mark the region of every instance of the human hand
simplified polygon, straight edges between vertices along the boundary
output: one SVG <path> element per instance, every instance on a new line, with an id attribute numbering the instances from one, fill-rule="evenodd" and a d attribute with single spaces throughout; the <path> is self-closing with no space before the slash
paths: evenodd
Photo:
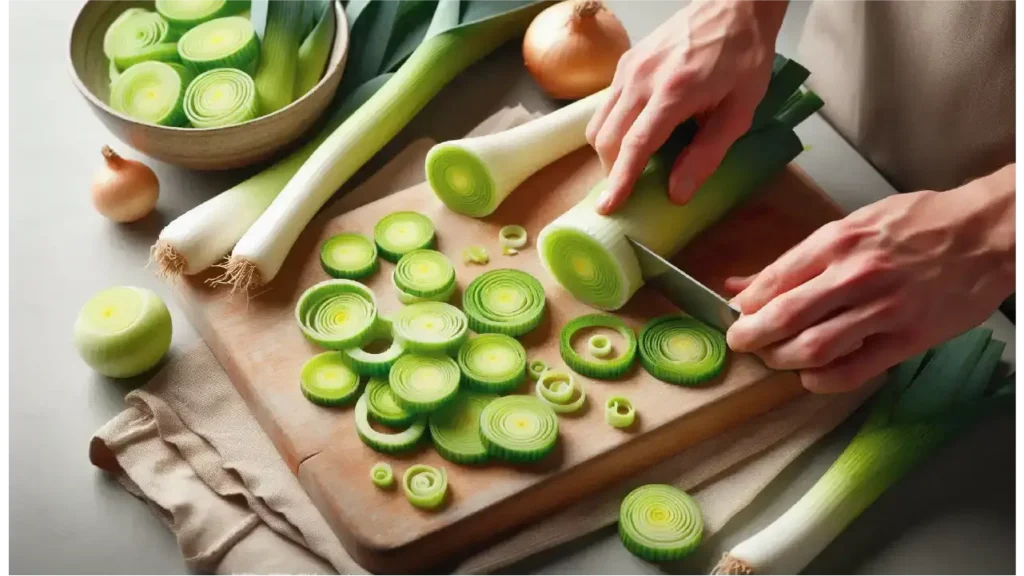
<path id="1" fill-rule="evenodd" d="M 673 165 L 669 181 L 669 197 L 679 204 L 687 203 L 702 182 L 717 168 L 731 145 L 750 127 L 754 111 L 764 95 L 771 76 L 776 38 L 785 13 L 786 2 L 775 0 L 694 0 L 620 58 L 607 99 L 591 119 L 586 132 L 588 142 L 595 148 L 609 176 L 607 189 L 596 205 L 601 214 L 610 214 L 626 199 L 651 156 L 664 144 L 675 127 L 692 117 L 697 116 L 699 132 Z"/>
<path id="2" fill-rule="evenodd" d="M 889 197 L 823 227 L 753 277 L 728 280 L 727 289 L 740 292 L 732 301 L 743 313 L 726 334 L 729 346 L 736 351 L 757 353 L 771 369 L 799 370 L 802 384 L 811 392 L 839 392 L 854 389 L 900 362 L 982 323 L 1014 289 L 1015 221 L 1015 165 L 1010 165 L 996 173 L 949 192 L 920 192 Z"/>

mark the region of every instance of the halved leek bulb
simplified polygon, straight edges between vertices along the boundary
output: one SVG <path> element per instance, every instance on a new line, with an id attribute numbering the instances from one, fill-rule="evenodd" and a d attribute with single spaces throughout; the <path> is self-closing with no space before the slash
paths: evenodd
<path id="1" fill-rule="evenodd" d="M 163 302 L 153 291 L 129 286 L 122 286 L 103 290 L 88 300 L 79 313 L 74 326 L 73 339 L 76 349 L 88 365 L 104 376 L 119 378 L 135 376 L 155 366 L 169 350 L 172 334 L 171 315 Z"/>

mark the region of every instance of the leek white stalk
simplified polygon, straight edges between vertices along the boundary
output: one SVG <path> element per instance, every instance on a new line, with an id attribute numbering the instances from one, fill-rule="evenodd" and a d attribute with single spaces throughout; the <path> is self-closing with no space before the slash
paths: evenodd
<path id="1" fill-rule="evenodd" d="M 431 38 L 421 44 L 386 84 L 334 131 L 299 170 L 285 188 L 236 245 L 220 282 L 232 284 L 232 290 L 246 292 L 273 280 L 298 237 L 316 213 L 347 180 L 390 140 L 455 76 L 515 35 L 520 34 L 543 5 L 538 4 L 474 25 L 453 29 Z"/>
<path id="2" fill-rule="evenodd" d="M 450 141 L 435 145 L 427 155 L 425 171 L 432 190 L 452 211 L 474 217 L 484 217 L 496 210 L 503 200 L 524 181 L 538 171 L 565 155 L 586 145 L 585 128 L 599 105 L 607 97 L 607 90 L 602 90 L 539 118 L 502 132 Z"/>
<path id="3" fill-rule="evenodd" d="M 173 221 L 162 230 L 156 243 L 151 250 L 151 260 L 157 265 L 160 276 L 171 278 L 184 274 L 189 275 L 200 273 L 217 263 L 228 253 L 283 189 L 303 164 L 336 127 L 385 83 L 389 76 L 379 76 L 356 88 L 333 113 L 317 136 L 297 150 L 265 170 L 190 210 Z"/>

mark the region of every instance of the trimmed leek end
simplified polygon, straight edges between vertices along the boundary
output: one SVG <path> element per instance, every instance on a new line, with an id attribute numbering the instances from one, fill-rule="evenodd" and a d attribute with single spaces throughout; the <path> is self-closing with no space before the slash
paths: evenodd
<path id="1" fill-rule="evenodd" d="M 379 462 L 370 469 L 370 477 L 373 484 L 379 488 L 384 489 L 389 489 L 395 486 L 395 480 L 392 468 L 389 463 Z"/>
<path id="2" fill-rule="evenodd" d="M 104 376 L 119 378 L 136 376 L 154 367 L 170 349 L 172 333 L 171 316 L 163 301 L 152 291 L 135 287 L 123 286 L 103 290 L 88 300 L 80 311 L 73 328 L 73 342 L 79 354 L 90 367 Z"/>
<path id="3" fill-rule="evenodd" d="M 456 145 L 443 143 L 433 146 L 426 159 L 425 170 L 431 188 L 440 200 L 451 210 L 457 213 L 472 217 L 481 218 L 494 212 L 507 194 L 499 195 L 489 171 L 486 166 L 475 154 Z"/>
<path id="4" fill-rule="evenodd" d="M 184 105 L 186 114 L 192 125 L 197 128 L 213 128 L 244 123 L 258 116 L 254 82 L 250 76 L 241 70 L 231 68 L 212 69 L 201 74 L 190 83 L 186 91 Z"/>
<path id="5" fill-rule="evenodd" d="M 390 262 L 397 263 L 403 255 L 414 250 L 433 248 L 435 241 L 435 231 L 433 223 L 425 216 L 416 212 L 403 211 L 389 214 L 381 219 L 374 227 L 374 240 L 378 247 L 381 257 Z"/>
<path id="6" fill-rule="evenodd" d="M 321 282 L 307 289 L 299 298 L 295 312 L 297 323 L 307 339 L 321 347 L 340 350 L 362 345 L 371 334 L 377 319 L 377 305 L 372 291 L 355 281 L 335 279 Z"/>
<path id="7" fill-rule="evenodd" d="M 541 460 L 553 451 L 556 445 L 558 436 L 558 418 L 554 411 L 540 400 L 532 396 L 512 395 L 494 400 L 485 407 L 480 417 L 481 437 L 491 456 L 511 462 L 529 462 Z"/>
<path id="8" fill-rule="evenodd" d="M 626 428 L 632 425 L 635 420 L 636 412 L 632 402 L 628 399 L 622 396 L 613 396 L 606 401 L 605 408 L 605 421 L 611 426 L 617 428 Z"/>
<path id="9" fill-rule="evenodd" d="M 155 61 L 147 61 L 135 65 L 123 72 L 111 86 L 110 104 L 113 109 L 141 121 L 159 125 L 180 127 L 189 123 L 184 108 L 184 95 L 193 75 L 180 65 Z"/>
<path id="10" fill-rule="evenodd" d="M 431 413 L 429 417 L 430 434 L 434 447 L 441 456 L 451 462 L 462 465 L 485 463 L 488 459 L 488 453 L 480 437 L 480 415 L 485 407 L 498 397 L 494 395 L 459 391 L 453 401 Z"/>
<path id="11" fill-rule="evenodd" d="M 582 385 L 578 384 L 570 373 L 551 371 L 546 371 L 539 378 L 536 385 L 536 396 L 557 413 L 573 413 L 578 411 L 584 404 L 586 400 L 586 393 Z"/>
<path id="12" fill-rule="evenodd" d="M 411 413 L 430 413 L 453 399 L 459 388 L 460 375 L 458 366 L 454 360 L 447 356 L 439 355 L 405 354 L 394 363 L 389 373 L 389 382 L 392 393 L 399 406 Z"/>
<path id="13" fill-rule="evenodd" d="M 668 315 L 653 319 L 642 329 L 639 339 L 639 351 L 643 368 L 654 377 L 668 383 L 686 386 L 700 385 L 718 376 L 726 365 L 727 347 L 724 335 L 691 317 L 682 315 Z"/>
<path id="14" fill-rule="evenodd" d="M 355 421 L 357 433 L 363 443 L 377 452 L 388 454 L 394 454 L 406 452 L 415 449 L 425 434 L 427 427 L 427 421 L 425 416 L 420 416 L 413 419 L 406 429 L 393 433 L 379 432 L 372 427 L 369 420 L 370 416 L 367 406 L 368 402 L 368 395 L 364 393 L 357 402 L 354 411 Z"/>
<path id="15" fill-rule="evenodd" d="M 624 546 L 634 555 L 650 562 L 660 563 L 678 560 L 690 554 L 702 542 L 704 527 L 702 515 L 696 502 L 686 493 L 673 486 L 661 484 L 653 484 L 639 487 L 628 494 L 621 504 L 618 528 L 620 538 Z"/>
<path id="16" fill-rule="evenodd" d="M 350 279 L 354 280 L 366 277 L 374 273 L 378 267 L 377 250 L 375 244 L 362 234 L 354 233 L 344 233 L 333 236 L 322 244 L 320 254 L 320 259 L 322 267 L 326 273 L 335 278 Z"/>
<path id="17" fill-rule="evenodd" d="M 348 366 L 341 353 L 332 351 L 319 354 L 308 360 L 303 367 L 300 376 L 300 387 L 304 396 L 313 403 L 323 406 L 341 406 L 354 400 L 359 392 L 359 375 Z"/>
<path id="18" fill-rule="evenodd" d="M 630 327 L 617 317 L 609 314 L 590 314 L 575 318 L 564 326 L 560 334 L 560 353 L 563 360 L 571 370 L 589 378 L 602 379 L 616 379 L 625 375 L 633 366 L 638 348 L 637 339 Z M 596 327 L 608 328 L 616 331 L 625 340 L 625 349 L 619 356 L 600 358 L 584 358 L 573 347 L 573 340 L 578 331 Z M 606 347 L 611 351 L 611 344 L 609 340 Z"/>
<path id="19" fill-rule="evenodd" d="M 526 352 L 522 345 L 512 337 L 502 334 L 483 334 L 466 341 L 459 350 L 458 361 L 466 387 L 477 391 L 496 394 L 506 394 L 514 391 L 526 378 Z"/>
<path id="20" fill-rule="evenodd" d="M 445 469 L 421 464 L 417 464 L 408 468 L 403 476 L 403 489 L 407 498 L 412 505 L 425 510 L 434 510 L 443 505 L 447 494 L 447 475 Z"/>
<path id="21" fill-rule="evenodd" d="M 498 333 L 516 337 L 522 336 L 537 328 L 543 319 L 546 303 L 543 287 L 537 279 L 525 272 L 514 269 L 498 269 L 483 273 L 468 285 L 463 295 L 463 307 L 472 330 L 479 333 Z"/>
<path id="22" fill-rule="evenodd" d="M 296 98 L 296 86 L 298 63 L 298 53 L 306 20 L 303 16 L 305 2 L 289 1 L 268 2 L 266 28 L 260 50 L 258 65 L 254 74 L 260 109 L 263 114 L 270 114 L 290 104 Z"/>
<path id="23" fill-rule="evenodd" d="M 178 44 L 179 56 L 184 64 L 197 73 L 219 68 L 236 68 L 251 75 L 254 71 L 260 58 L 260 49 L 259 42 L 250 22 L 241 16 L 229 16 L 208 21 L 193 28 L 183 35 Z"/>

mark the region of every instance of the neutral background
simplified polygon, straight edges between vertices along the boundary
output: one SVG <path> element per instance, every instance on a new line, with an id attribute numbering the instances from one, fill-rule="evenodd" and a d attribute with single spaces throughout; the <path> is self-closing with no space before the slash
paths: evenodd
<path id="1" fill-rule="evenodd" d="M 148 509 L 87 462 L 87 445 L 92 433 L 123 408 L 123 395 L 142 381 L 118 382 L 95 376 L 76 355 L 71 344 L 71 327 L 79 307 L 93 293 L 113 284 L 149 286 L 166 298 L 174 317 L 173 355 L 185 350 L 198 338 L 167 290 L 145 268 L 148 247 L 162 226 L 182 212 L 245 177 L 251 170 L 198 174 L 151 161 L 163 184 L 158 213 L 136 225 L 118 226 L 106 222 L 90 207 L 88 189 L 92 171 L 101 163 L 100 147 L 107 142 L 130 157 L 141 158 L 104 129 L 72 86 L 65 51 L 70 28 L 80 2 L 17 2 L 11 5 L 10 45 L 26 47 L 10 60 L 11 282 L 10 568 L 13 573 L 179 573 L 185 570 L 174 538 Z M 813 573 L 1006 573 L 1014 571 L 1014 427 L 1011 417 L 983 423 L 888 492 L 807 569 Z M 455 81 L 363 172 L 363 176 L 415 137 L 427 135 L 439 140 L 456 137 L 499 108 L 521 102 L 532 111 L 552 108 L 522 71 L 517 46 L 508 46 Z M 811 485 L 846 443 L 857 423 L 852 420 L 795 463 L 722 534 L 706 542 L 699 557 L 671 571 L 698 571 L 734 541 L 771 521 Z M 848 211 L 892 192 L 890 187 L 819 118 L 813 118 L 797 131 L 810 147 L 797 162 Z M 659 570 L 630 556 L 618 543 L 612 528 L 515 566 L 510 572 L 585 573 L 651 573 Z M 610 2 L 636 42 L 681 5 L 676 2 Z M 790 8 L 778 49 L 792 55 L 808 5 L 796 1 Z M 1000 316 L 989 322 L 1013 350 L 1014 329 Z"/>

